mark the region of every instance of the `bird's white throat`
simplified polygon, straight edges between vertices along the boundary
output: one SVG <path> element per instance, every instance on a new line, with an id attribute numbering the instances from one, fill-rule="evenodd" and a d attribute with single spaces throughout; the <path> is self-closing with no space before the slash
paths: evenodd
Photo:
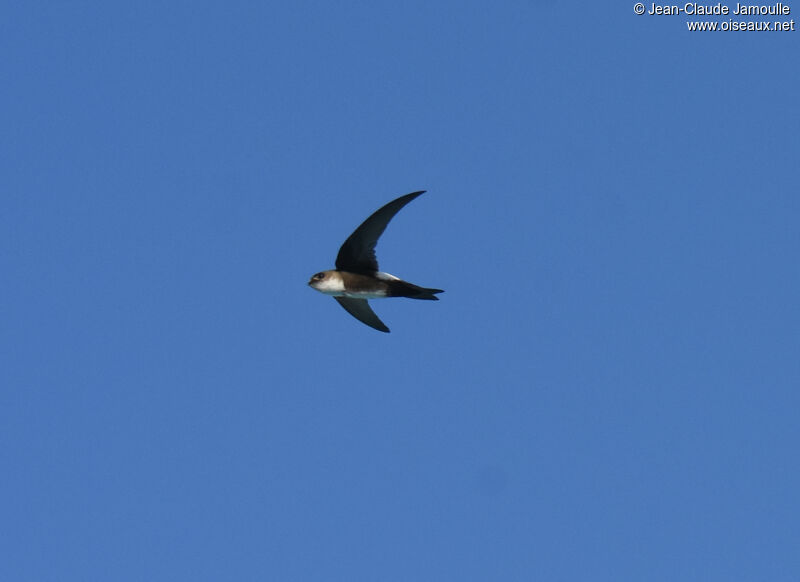
<path id="1" fill-rule="evenodd" d="M 322 293 L 333 296 L 340 296 L 344 294 L 345 289 L 343 281 L 341 277 L 337 275 L 330 275 L 319 281 L 314 281 L 312 285 L 314 288 Z"/>

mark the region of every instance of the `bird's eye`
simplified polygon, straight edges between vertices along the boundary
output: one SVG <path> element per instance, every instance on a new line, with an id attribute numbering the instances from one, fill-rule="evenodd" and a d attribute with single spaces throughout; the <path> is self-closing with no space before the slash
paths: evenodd
<path id="1" fill-rule="evenodd" d="M 318 274 L 314 275 L 314 279 L 320 280 L 324 278 L 324 274 L 322 273 L 316 273 Z"/>

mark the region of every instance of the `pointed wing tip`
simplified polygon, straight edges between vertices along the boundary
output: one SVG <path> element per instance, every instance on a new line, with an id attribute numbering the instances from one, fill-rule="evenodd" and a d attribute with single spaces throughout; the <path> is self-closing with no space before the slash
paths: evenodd
<path id="1" fill-rule="evenodd" d="M 389 329 L 372 310 L 367 300 L 340 296 L 334 296 L 334 299 L 352 316 L 364 324 L 372 328 L 385 333 L 390 333 Z"/>
<path id="2" fill-rule="evenodd" d="M 390 330 L 379 318 L 375 325 L 362 321 L 364 323 L 376 330 L 385 333 L 390 333 Z M 376 325 L 379 324 L 381 325 Z"/>
<path id="3" fill-rule="evenodd" d="M 374 212 L 355 229 L 340 247 L 335 264 L 337 269 L 349 271 L 362 272 L 378 271 L 378 264 L 374 250 L 378 240 L 394 216 L 406 205 L 426 191 L 422 190 L 401 196 L 385 204 Z"/>

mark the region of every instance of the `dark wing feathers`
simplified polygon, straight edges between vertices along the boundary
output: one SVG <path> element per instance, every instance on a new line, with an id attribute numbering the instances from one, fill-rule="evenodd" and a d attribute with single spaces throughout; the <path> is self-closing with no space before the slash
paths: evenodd
<path id="1" fill-rule="evenodd" d="M 375 254 L 375 247 L 379 238 L 394 215 L 407 204 L 426 191 L 418 191 L 400 197 L 385 205 L 375 212 L 368 218 L 349 236 L 340 249 L 335 263 L 338 270 L 353 272 L 370 273 L 378 271 L 378 264 Z"/>
<path id="2" fill-rule="evenodd" d="M 334 299 L 350 314 L 365 324 L 377 330 L 388 333 L 390 330 L 378 317 L 371 309 L 366 299 L 354 298 L 339 296 L 334 296 Z"/>

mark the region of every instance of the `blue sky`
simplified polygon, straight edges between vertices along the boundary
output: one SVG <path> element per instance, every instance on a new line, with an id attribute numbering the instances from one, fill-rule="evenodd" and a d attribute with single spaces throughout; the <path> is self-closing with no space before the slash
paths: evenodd
<path id="1" fill-rule="evenodd" d="M 689 33 L 685 16 L 636 16 L 630 2 L 610 6 L 537 1 L 489 3 L 18 3 L 4 7 L 0 26 L 0 269 L 0 461 L 2 580 L 415 580 L 796 580 L 800 575 L 800 468 L 798 462 L 800 391 L 800 207 L 797 184 L 800 83 L 795 72 L 799 32 Z M 339 245 L 367 215 L 396 196 L 428 189 L 397 216 L 377 247 L 382 268 L 420 285 L 446 289 L 439 302 L 384 300 L 373 305 L 393 333 L 371 331 L 305 284 L 312 273 L 332 267 Z"/>

